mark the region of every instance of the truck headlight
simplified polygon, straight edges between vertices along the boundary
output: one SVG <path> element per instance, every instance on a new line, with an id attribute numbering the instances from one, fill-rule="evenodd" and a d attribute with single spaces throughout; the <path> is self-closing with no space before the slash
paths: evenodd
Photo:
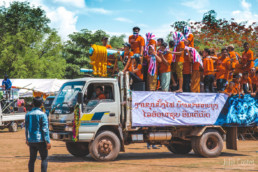
<path id="1" fill-rule="evenodd" d="M 66 131 L 72 132 L 73 131 L 73 127 L 69 126 L 66 126 L 65 128 L 65 132 Z"/>

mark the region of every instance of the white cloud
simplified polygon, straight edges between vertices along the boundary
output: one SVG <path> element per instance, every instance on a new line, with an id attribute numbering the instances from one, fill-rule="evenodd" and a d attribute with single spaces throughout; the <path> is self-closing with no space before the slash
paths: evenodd
<path id="1" fill-rule="evenodd" d="M 77 7 L 78 8 L 82 8 L 86 7 L 85 1 L 83 0 L 54 0 L 54 2 L 57 2 L 71 6 Z"/>
<path id="2" fill-rule="evenodd" d="M 188 1 L 186 0 L 182 2 L 181 5 L 192 8 L 197 10 L 201 10 L 207 7 L 208 5 L 209 7 L 209 0 L 194 0 Z"/>
<path id="3" fill-rule="evenodd" d="M 121 17 L 117 17 L 119 18 L 115 18 L 114 20 L 127 23 L 133 23 L 133 21 L 129 19 Z"/>
<path id="4" fill-rule="evenodd" d="M 249 3 L 245 1 L 247 0 L 241 0 L 241 5 L 243 9 L 244 10 L 237 10 L 232 12 L 231 15 L 235 20 L 235 21 L 240 22 L 247 21 L 248 26 L 249 25 L 253 23 L 253 22 L 257 22 L 258 20 L 258 14 L 254 13 L 252 13 L 250 9 L 251 9 L 252 5 Z"/>
<path id="5" fill-rule="evenodd" d="M 101 8 L 90 8 L 86 7 L 85 12 L 87 13 L 91 13 L 106 14 L 111 14 L 112 12 L 112 11 Z"/>
<path id="6" fill-rule="evenodd" d="M 241 3 L 242 7 L 246 10 L 249 10 L 251 6 L 252 5 L 244 0 L 242 0 Z"/>
<path id="7" fill-rule="evenodd" d="M 72 33 L 77 31 L 76 29 L 76 25 L 78 17 L 79 16 L 76 16 L 74 12 L 68 11 L 66 8 L 62 7 L 58 7 L 57 9 L 53 10 L 48 10 L 47 15 L 47 17 L 49 17 L 51 21 L 51 26 L 57 29 L 63 40 L 67 40 L 68 38 L 67 36 Z"/>
<path id="8" fill-rule="evenodd" d="M 68 35 L 72 33 L 77 31 L 76 26 L 77 21 L 78 17 L 75 12 L 70 11 L 66 9 L 67 8 L 61 6 L 56 8 L 52 7 L 47 7 L 43 2 L 43 0 L 30 0 L 30 4 L 36 6 L 36 7 L 39 6 L 46 12 L 46 16 L 51 20 L 50 27 L 55 28 L 58 32 L 61 37 L 64 41 L 68 39 Z M 3 0 L 5 1 L 0 1 L 0 5 L 4 5 L 7 7 L 9 7 L 9 3 L 13 2 L 14 1 L 24 2 L 27 0 Z"/>

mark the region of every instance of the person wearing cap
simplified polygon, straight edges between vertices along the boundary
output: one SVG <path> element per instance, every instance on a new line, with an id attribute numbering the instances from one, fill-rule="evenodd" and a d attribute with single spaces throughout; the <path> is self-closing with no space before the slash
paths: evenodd
<path id="1" fill-rule="evenodd" d="M 143 54 L 144 50 L 145 42 L 144 38 L 140 35 L 139 36 L 140 28 L 138 27 L 134 27 L 133 30 L 133 35 L 129 36 L 129 44 L 131 45 L 131 49 L 136 57 L 140 57 L 141 61 L 143 60 Z"/>
<path id="2" fill-rule="evenodd" d="M 123 44 L 124 46 L 124 52 L 122 56 L 120 56 L 120 61 L 123 63 L 124 67 L 123 72 L 125 73 L 127 71 L 131 71 L 132 69 L 131 70 L 132 63 L 132 59 L 134 56 L 132 55 L 134 55 L 132 51 L 130 51 L 131 45 L 129 43 L 125 43 Z"/>
<path id="3" fill-rule="evenodd" d="M 2 87 L 6 92 L 6 98 L 7 100 L 9 96 L 10 98 L 10 92 L 12 85 L 12 83 L 8 77 L 8 76 L 6 73 L 4 76 L 4 80 L 2 82 Z"/>
<path id="4" fill-rule="evenodd" d="M 104 36 L 102 39 L 102 42 L 103 46 L 104 46 L 108 49 L 112 49 L 112 46 L 108 44 L 108 37 Z"/>
<path id="5" fill-rule="evenodd" d="M 37 153 L 38 151 L 41 157 L 41 170 L 42 172 L 46 172 L 48 163 L 47 161 L 48 151 L 51 147 L 49 134 L 48 121 L 47 115 L 39 108 L 43 105 L 43 101 L 42 97 L 36 97 L 34 98 L 33 99 L 33 104 L 34 108 L 29 112 L 26 114 L 25 119 L 25 127 L 26 143 L 29 147 L 30 155 L 28 166 L 30 172 L 34 171 L 34 165 L 37 157 Z"/>

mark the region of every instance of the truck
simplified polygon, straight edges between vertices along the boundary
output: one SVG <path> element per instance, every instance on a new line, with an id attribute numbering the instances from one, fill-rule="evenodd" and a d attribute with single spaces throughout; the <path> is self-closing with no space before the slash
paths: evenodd
<path id="1" fill-rule="evenodd" d="M 20 112 L 17 110 L 15 110 L 15 109 L 17 105 L 17 100 L 19 96 L 18 91 L 17 89 L 12 89 L 10 92 L 10 94 L 5 91 L 0 90 L 2 95 L 0 97 L 0 129 L 2 130 L 6 128 L 8 128 L 9 132 L 14 132 L 18 131 L 18 126 L 22 126 L 25 120 L 25 112 Z M 10 97 L 6 98 L 5 99 L 7 93 Z M 6 94 L 3 94 L 4 93 Z"/>
<path id="2" fill-rule="evenodd" d="M 169 151 L 175 154 L 187 154 L 192 150 L 197 154 L 206 157 L 216 157 L 220 155 L 223 148 L 223 141 L 226 141 L 226 145 L 227 149 L 237 150 L 237 127 L 248 124 L 257 125 L 257 109 L 252 110 L 252 120 L 247 121 L 244 119 L 247 115 L 242 114 L 241 108 L 247 105 L 242 103 L 241 107 L 234 101 L 230 99 L 231 103 L 241 112 L 235 120 L 235 116 L 227 117 L 226 113 L 220 114 L 223 108 L 217 110 L 221 117 L 212 119 L 214 115 L 207 113 L 199 113 L 199 116 L 193 113 L 189 113 L 184 110 L 181 114 L 177 113 L 181 108 L 174 107 L 173 113 L 169 113 L 173 110 L 168 108 L 167 113 L 151 113 L 147 112 L 143 114 L 137 113 L 153 108 L 164 111 L 165 107 L 177 105 L 182 107 L 186 105 L 180 101 L 175 102 L 175 98 L 169 98 L 169 95 L 176 96 L 183 96 L 186 100 L 195 97 L 194 101 L 198 100 L 206 102 L 213 96 L 217 101 L 228 100 L 228 96 L 222 93 L 212 93 L 208 94 L 204 93 L 191 93 L 187 94 L 181 93 L 164 92 L 132 91 L 130 84 L 130 78 L 128 72 L 124 74 L 120 72 L 117 78 L 107 78 L 89 77 L 71 80 L 67 82 L 62 86 L 53 103 L 49 121 L 50 136 L 52 140 L 61 141 L 65 142 L 68 152 L 75 156 L 85 156 L 89 154 L 97 161 L 108 161 L 115 160 L 120 152 L 125 152 L 125 146 L 134 143 L 144 143 L 165 145 Z M 97 87 L 102 87 L 106 98 L 104 99 L 96 99 L 96 94 L 93 90 Z M 142 101 L 156 99 L 147 95 L 155 95 L 159 103 L 141 103 Z M 213 121 L 209 122 L 208 118 L 201 120 L 205 115 L 210 116 Z M 203 105 L 194 102 L 188 106 L 201 106 Z M 182 121 L 181 117 L 177 119 L 178 114 L 187 119 Z M 209 106 L 214 109 L 214 114 L 217 106 L 215 102 L 215 106 Z M 257 106 L 257 98 L 252 106 Z M 164 120 L 159 122 L 163 114 Z M 165 98 L 166 104 L 161 103 Z M 190 111 L 196 107 L 188 108 Z M 204 94 L 207 98 L 201 98 Z M 225 103 L 221 105 L 225 109 Z M 230 113 L 236 112 L 230 109 Z M 137 102 L 138 98 L 141 101 Z"/>

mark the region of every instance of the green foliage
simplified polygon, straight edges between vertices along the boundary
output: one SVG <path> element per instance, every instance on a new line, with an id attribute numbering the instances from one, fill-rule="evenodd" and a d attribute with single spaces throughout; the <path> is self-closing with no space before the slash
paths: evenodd
<path id="1" fill-rule="evenodd" d="M 123 47 L 125 37 L 127 36 L 125 35 L 121 35 L 119 36 L 112 36 L 110 39 L 110 44 L 112 47 L 113 48 L 118 49 Z"/>
<path id="2" fill-rule="evenodd" d="M 94 33 L 86 29 L 82 30 L 80 31 L 82 32 L 76 32 L 72 34 L 69 35 L 70 40 L 69 40 L 65 43 L 63 53 L 63 57 L 66 61 L 67 63 L 65 77 L 68 78 L 75 78 L 82 77 L 84 73 L 80 73 L 80 68 L 86 68 L 91 69 L 92 67 L 90 63 L 89 54 L 89 50 L 92 44 L 94 43 L 98 45 L 102 45 L 101 39 L 105 36 L 109 36 L 104 32 L 105 31 L 99 30 Z"/>
<path id="3" fill-rule="evenodd" d="M 9 8 L 1 7 L 0 12 L 0 73 L 1 77 L 6 73 L 12 78 L 63 78 L 66 63 L 62 56 L 62 50 L 63 46 L 60 38 L 55 30 L 53 30 L 48 26 L 49 20 L 46 16 L 44 11 L 40 8 L 30 7 L 28 2 L 12 2 Z"/>

